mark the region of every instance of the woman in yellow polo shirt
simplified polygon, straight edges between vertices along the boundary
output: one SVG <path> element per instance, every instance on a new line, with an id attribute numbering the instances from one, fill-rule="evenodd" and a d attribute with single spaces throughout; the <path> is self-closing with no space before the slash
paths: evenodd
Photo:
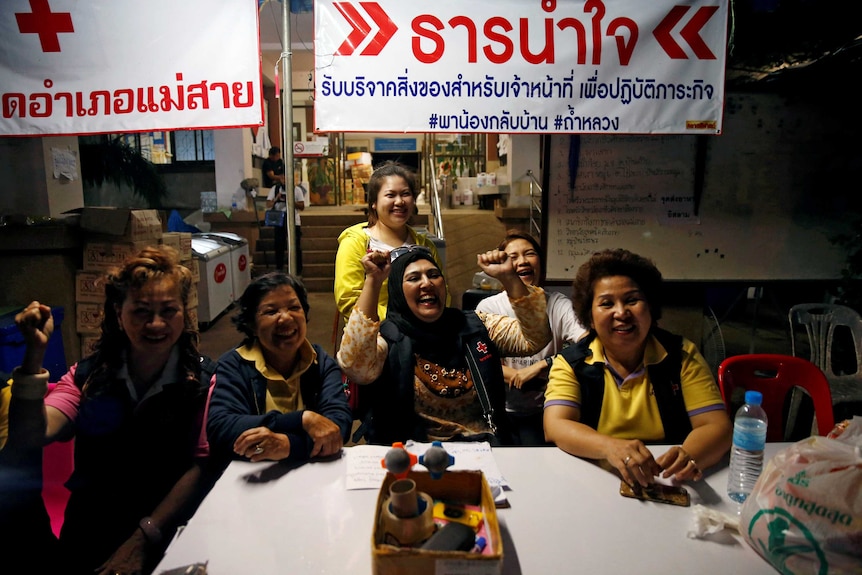
<path id="1" fill-rule="evenodd" d="M 544 406 L 544 425 L 546 438 L 568 453 L 590 459 L 607 461 L 630 484 L 649 485 L 657 475 L 678 480 L 700 480 L 703 470 L 719 461 L 730 448 L 732 428 L 718 388 L 707 364 L 692 342 L 658 328 L 657 323 L 661 316 L 662 275 L 651 260 L 625 250 L 615 249 L 598 252 L 579 268 L 573 283 L 573 303 L 577 317 L 589 322 L 590 334 L 556 357 L 550 371 Z M 649 443 L 675 444 L 665 453 L 655 458 L 647 447 Z"/>

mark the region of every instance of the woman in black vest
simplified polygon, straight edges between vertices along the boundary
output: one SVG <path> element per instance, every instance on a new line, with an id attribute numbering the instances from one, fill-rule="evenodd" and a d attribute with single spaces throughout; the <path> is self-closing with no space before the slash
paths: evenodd
<path id="1" fill-rule="evenodd" d="M 661 316 L 662 276 L 651 260 L 621 249 L 598 252 L 579 268 L 573 283 L 573 303 L 577 317 L 589 322 L 590 333 L 575 345 L 564 350 L 553 362 L 545 395 L 544 424 L 546 437 L 568 453 L 590 459 L 604 460 L 630 484 L 648 485 L 659 475 L 680 480 L 699 480 L 704 469 L 718 462 L 729 449 L 732 429 L 718 388 L 706 362 L 692 342 L 658 328 L 657 323 Z M 647 447 L 647 443 L 677 444 L 656 459 Z"/>
<path id="2" fill-rule="evenodd" d="M 176 251 L 168 246 L 146 248 L 107 275 L 105 285 L 106 296 L 100 337 L 93 354 L 70 368 L 46 397 L 49 373 L 41 366 L 54 325 L 50 307 L 34 300 L 15 319 L 27 345 L 22 365 L 14 370 L 8 441 L 2 453 L 4 463 L 32 453 L 41 453 L 41 446 L 55 440 L 75 440 L 74 470 L 67 484 L 70 494 L 59 539 L 56 573 L 148 573 L 153 570 L 177 527 L 189 518 L 213 479 L 206 458 L 208 448 L 202 428 L 209 380 L 197 348 L 198 335 L 187 314 L 188 295 L 193 286 L 191 271 L 180 265 Z M 45 553 L 31 552 L 31 556 L 17 564 L 37 572 L 55 572 L 34 567 Z M 20 551 L 14 540 L 4 539 L 6 555 Z M 16 498 L 16 493 L 5 488 L 2 497 Z"/>
<path id="3" fill-rule="evenodd" d="M 350 316 L 337 358 L 347 377 L 361 385 L 360 399 L 369 403 L 371 417 L 366 419 L 368 442 L 389 444 L 410 439 L 421 441 L 444 440 L 464 441 L 481 440 L 505 444 L 511 441 L 505 410 L 505 389 L 499 355 L 529 355 L 546 345 L 550 338 L 544 294 L 520 281 L 505 253 L 495 250 L 478 255 L 478 263 L 487 274 L 500 280 L 511 299 L 517 318 L 484 313 L 466 312 L 445 306 L 447 292 L 445 280 L 430 251 L 420 246 L 406 246 L 387 252 L 369 252 L 361 259 L 366 275 L 362 292 Z M 381 325 L 377 311 L 377 304 L 382 282 L 389 277 L 387 319 Z"/>

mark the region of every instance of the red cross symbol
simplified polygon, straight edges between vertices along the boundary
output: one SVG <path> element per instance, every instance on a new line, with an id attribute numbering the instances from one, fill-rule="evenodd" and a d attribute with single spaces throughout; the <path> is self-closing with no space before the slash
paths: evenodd
<path id="1" fill-rule="evenodd" d="M 33 33 L 38 34 L 43 52 L 61 52 L 58 34 L 74 32 L 71 15 L 70 13 L 52 13 L 47 0 L 30 0 L 32 13 L 15 13 L 20 33 Z"/>
<path id="2" fill-rule="evenodd" d="M 476 347 L 477 351 L 478 351 L 483 354 L 487 353 L 488 349 L 488 345 L 481 341 L 477 343 Z"/>

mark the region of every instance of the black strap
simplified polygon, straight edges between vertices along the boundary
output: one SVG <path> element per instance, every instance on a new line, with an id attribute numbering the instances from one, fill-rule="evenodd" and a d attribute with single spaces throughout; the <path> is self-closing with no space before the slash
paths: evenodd
<path id="1" fill-rule="evenodd" d="M 482 407 L 484 417 L 492 433 L 496 434 L 497 429 L 493 419 L 494 411 L 490 401 L 485 383 L 475 357 L 473 356 L 475 352 L 473 346 L 468 346 L 466 357 L 467 363 L 473 378 L 474 385 Z"/>

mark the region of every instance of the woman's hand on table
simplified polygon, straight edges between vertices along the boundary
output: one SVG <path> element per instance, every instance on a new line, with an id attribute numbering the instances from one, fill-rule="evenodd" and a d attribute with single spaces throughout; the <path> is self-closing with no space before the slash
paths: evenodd
<path id="1" fill-rule="evenodd" d="M 233 447 L 235 453 L 254 462 L 269 460 L 279 461 L 290 456 L 290 441 L 286 435 L 274 432 L 265 427 L 256 427 L 242 432 L 235 442 Z"/>
<path id="2" fill-rule="evenodd" d="M 636 440 L 609 438 L 610 444 L 606 459 L 612 466 L 618 470 L 623 480 L 633 487 L 636 483 L 644 487 L 654 482 L 653 478 L 662 472 L 662 468 L 642 441 Z"/>
<path id="3" fill-rule="evenodd" d="M 672 477 L 677 481 L 683 481 L 688 480 L 697 481 L 701 479 L 703 474 L 696 462 L 684 448 L 680 446 L 673 446 L 666 452 L 657 458 L 657 462 L 664 470 L 661 475 L 662 479 Z"/>
<path id="4" fill-rule="evenodd" d="M 150 544 L 146 539 L 140 529 L 136 529 L 132 536 L 123 543 L 99 569 L 96 573 L 99 575 L 114 575 L 118 574 L 127 575 L 140 575 L 149 571 L 146 569 L 147 557 L 147 549 Z"/>
<path id="5" fill-rule="evenodd" d="M 340 452 L 343 446 L 343 441 L 340 428 L 336 424 L 326 417 L 310 410 L 304 410 L 302 418 L 303 428 L 314 441 L 314 447 L 310 456 L 313 457 L 325 457 Z"/>

